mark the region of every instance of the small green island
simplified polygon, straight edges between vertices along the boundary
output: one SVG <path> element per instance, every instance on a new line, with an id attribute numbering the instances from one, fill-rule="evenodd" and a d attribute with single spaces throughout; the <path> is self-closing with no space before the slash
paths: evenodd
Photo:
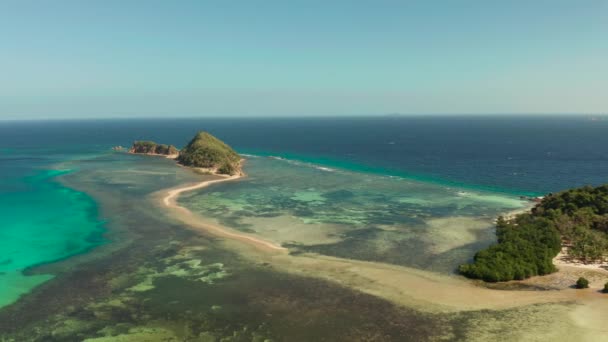
<path id="1" fill-rule="evenodd" d="M 128 152 L 135 154 L 158 155 L 176 159 L 179 164 L 193 168 L 198 171 L 204 173 L 226 175 L 233 175 L 242 174 L 241 165 L 242 161 L 242 157 L 227 144 L 207 132 L 202 131 L 197 133 L 183 149 L 179 150 L 173 145 L 158 144 L 152 141 L 135 141 Z"/>
<path id="2" fill-rule="evenodd" d="M 181 165 L 209 170 L 215 173 L 231 175 L 241 173 L 241 163 L 242 157 L 229 146 L 209 133 L 205 132 L 199 132 L 180 152 L 177 160 Z"/>
<path id="3" fill-rule="evenodd" d="M 174 156 L 180 153 L 176 147 L 172 145 L 158 144 L 152 141 L 135 141 L 132 146 L 129 150 L 130 153 L 155 155 Z"/>
<path id="4" fill-rule="evenodd" d="M 489 282 L 498 282 L 514 280 L 522 280 L 533 276 L 549 274 L 558 271 L 552 260 L 561 252 L 566 258 L 587 264 L 603 261 L 608 251 L 608 184 L 597 187 L 585 187 L 567 190 L 556 194 L 549 194 L 528 213 L 522 213 L 509 220 L 499 217 L 496 226 L 497 243 L 476 253 L 472 263 L 461 265 L 458 270 L 464 276 Z"/>

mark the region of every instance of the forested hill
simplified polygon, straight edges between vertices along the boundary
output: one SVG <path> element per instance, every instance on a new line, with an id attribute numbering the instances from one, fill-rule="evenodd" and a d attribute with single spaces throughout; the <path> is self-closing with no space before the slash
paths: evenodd
<path id="1" fill-rule="evenodd" d="M 206 132 L 199 132 L 180 152 L 178 160 L 183 165 L 188 166 L 209 169 L 216 173 L 233 175 L 241 172 L 240 163 L 242 158 L 232 148 L 217 138 Z"/>

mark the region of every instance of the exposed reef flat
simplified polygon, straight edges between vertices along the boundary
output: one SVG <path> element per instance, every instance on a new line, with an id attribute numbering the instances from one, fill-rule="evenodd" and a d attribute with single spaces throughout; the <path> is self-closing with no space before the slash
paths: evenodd
<path id="1" fill-rule="evenodd" d="M 166 195 L 160 198 L 160 203 L 171 211 L 171 216 L 198 231 L 227 239 L 227 246 L 254 260 L 272 265 L 281 271 L 301 275 L 318 277 L 369 293 L 409 307 L 413 306 L 420 310 L 433 312 L 464 311 L 487 309 L 510 308 L 532 304 L 575 300 L 574 294 L 578 292 L 572 289 L 561 291 L 499 291 L 477 286 L 472 282 L 455 277 L 400 266 L 325 256 L 311 253 L 293 255 L 282 253 L 275 253 L 286 249 L 246 234 L 233 233 L 232 229 L 214 224 L 178 205 L 168 205 L 164 202 L 168 192 L 162 192 Z"/>
<path id="2" fill-rule="evenodd" d="M 224 248 L 220 240 L 207 234 L 198 234 L 150 207 L 149 196 L 164 188 L 174 188 L 183 183 L 191 184 L 201 180 L 214 180 L 217 176 L 200 176 L 161 158 L 136 158 L 123 154 L 109 154 L 93 161 L 73 161 L 71 167 L 80 167 L 80 171 L 63 179 L 68 185 L 89 193 L 98 201 L 105 217 L 113 217 L 108 223 L 109 240 L 117 241 L 89 253 L 86 264 L 72 263 L 55 278 L 15 304 L 0 311 L 0 340 L 13 341 L 136 341 L 140 340 L 209 341 L 306 341 L 326 339 L 333 341 L 351 341 L 359 339 L 374 341 L 395 341 L 406 335 L 413 340 L 435 340 L 453 334 L 446 318 L 420 313 L 413 309 L 398 307 L 387 301 L 319 279 L 278 272 L 271 265 L 256 262 Z M 48 265 L 57 269 L 59 265 Z"/>
<path id="3" fill-rule="evenodd" d="M 581 297 L 560 298 L 562 291 L 520 291 L 527 299 L 510 303 L 517 291 L 479 290 L 475 283 L 456 277 L 407 267 L 306 253 L 293 255 L 254 246 L 246 241 L 214 236 L 180 223 L 180 209 L 164 207 L 161 195 L 165 190 L 181 188 L 183 184 L 198 184 L 206 180 L 221 179 L 216 176 L 201 176 L 162 158 L 136 158 L 122 154 L 111 154 L 100 159 L 98 163 L 74 161 L 71 166 L 81 170 L 65 178 L 69 185 L 90 194 L 99 202 L 105 217 L 113 217 L 108 223 L 111 241 L 117 241 L 93 252 L 85 265 L 76 265 L 15 305 L 0 312 L 0 336 L 10 341 L 147 340 L 160 337 L 170 340 L 240 340 L 305 341 L 326 339 L 334 341 L 368 340 L 373 341 L 436 341 L 449 340 L 484 341 L 501 338 L 507 340 L 597 341 L 604 337 L 605 305 L 590 291 L 568 291 Z M 237 187 L 269 175 L 254 172 L 246 177 L 179 194 L 185 197 L 193 192 L 220 192 L 226 186 L 232 193 Z M 328 206 L 340 196 L 351 195 L 340 193 L 325 197 L 323 205 Z M 150 198 L 167 211 L 151 210 Z M 382 230 L 396 229 L 387 224 Z M 203 223 L 207 217 L 197 216 Z"/>
<path id="4" fill-rule="evenodd" d="M 451 275 L 445 275 L 413 268 L 377 262 L 363 261 L 304 252 L 285 244 L 291 253 L 279 253 L 273 248 L 262 248 L 256 240 L 239 238 L 240 234 L 251 238 L 257 236 L 264 241 L 272 244 L 285 243 L 280 234 L 275 236 L 271 228 L 268 232 L 246 229 L 238 232 L 216 220 L 192 212 L 177 203 L 177 198 L 191 190 L 199 190 L 211 184 L 199 187 L 190 186 L 177 188 L 183 190 L 171 197 L 169 206 L 164 202 L 169 190 L 156 194 L 157 203 L 168 210 L 169 216 L 206 235 L 221 237 L 221 245 L 252 261 L 269 266 L 278 271 L 300 276 L 318 278 L 385 299 L 400 306 L 431 314 L 448 313 L 463 315 L 473 314 L 485 310 L 515 313 L 511 320 L 516 318 L 516 311 L 525 315 L 533 313 L 538 319 L 543 307 L 560 317 L 553 317 L 562 324 L 576 324 L 567 331 L 554 326 L 550 329 L 536 328 L 533 333 L 528 332 L 508 335 L 520 339 L 544 337 L 551 336 L 558 339 L 568 339 L 580 335 L 582 340 L 593 340 L 603 334 L 602 328 L 574 319 L 569 311 L 562 309 L 571 305 L 578 314 L 587 316 L 602 315 L 601 310 L 608 308 L 604 295 L 596 291 L 581 291 L 562 286 L 557 290 L 538 290 L 559 288 L 533 278 L 523 282 L 524 287 L 504 287 L 499 290 L 486 287 L 480 283 Z M 451 218 L 430 220 L 429 237 L 433 251 L 439 253 L 473 242 L 477 233 L 491 223 L 491 218 L 480 219 L 477 225 L 470 226 L 471 217 Z M 316 206 L 319 202 L 326 205 L 332 200 L 311 190 L 296 193 L 292 200 Z M 317 243 L 321 239 L 321 235 L 287 234 L 293 237 Z M 473 329 L 467 333 L 467 340 L 483 340 L 484 333 Z M 463 226 L 463 232 L 451 231 L 445 237 L 440 230 L 447 225 Z M 217 234 L 226 230 L 236 235 Z M 533 319 L 526 324 L 541 324 Z M 386 226 L 382 228 L 391 231 L 394 227 Z M 237 202 L 234 210 L 241 210 Z M 213 186 L 222 186 L 220 180 Z M 491 329 L 489 324 L 485 322 L 484 327 Z M 269 220 L 282 218 L 273 216 Z M 265 220 L 262 216 L 256 220 Z M 536 306 L 539 310 L 530 310 Z"/>
<path id="5" fill-rule="evenodd" d="M 204 188 L 210 185 L 240 179 L 233 177 L 218 179 L 163 191 L 155 196 L 160 205 L 168 209 L 171 216 L 198 231 L 226 239 L 227 245 L 249 258 L 270 264 L 283 271 L 294 274 L 318 277 L 357 289 L 409 307 L 413 306 L 420 310 L 433 312 L 464 311 L 487 309 L 511 308 L 526 305 L 542 303 L 571 301 L 581 297 L 579 292 L 570 288 L 560 291 L 515 291 L 505 290 L 499 291 L 478 286 L 474 283 L 459 277 L 447 276 L 421 270 L 382 263 L 361 261 L 320 255 L 311 253 L 285 254 L 286 248 L 248 234 L 236 232 L 232 229 L 210 221 L 177 204 L 176 199 L 182 193 Z M 601 297 L 601 294 L 588 293 L 588 298 Z"/>

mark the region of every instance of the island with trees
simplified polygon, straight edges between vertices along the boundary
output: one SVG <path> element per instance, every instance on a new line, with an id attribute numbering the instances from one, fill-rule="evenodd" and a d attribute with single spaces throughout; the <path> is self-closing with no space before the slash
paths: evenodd
<path id="1" fill-rule="evenodd" d="M 497 243 L 476 253 L 472 263 L 460 265 L 458 271 L 469 278 L 481 279 L 488 282 L 519 280 L 538 275 L 543 275 L 555 272 L 557 269 L 552 260 L 561 252 L 566 254 L 567 258 L 585 263 L 602 262 L 608 252 L 608 184 L 596 187 L 583 187 L 548 195 L 528 213 L 520 214 L 509 220 L 499 217 L 496 226 Z"/>
<path id="2" fill-rule="evenodd" d="M 129 150 L 130 153 L 138 154 L 157 155 L 162 155 L 176 159 L 179 164 L 193 168 L 204 173 L 226 175 L 233 175 L 242 174 L 241 165 L 242 161 L 242 157 L 229 146 L 209 133 L 201 131 L 197 133 L 183 149 L 179 150 L 172 145 L 157 144 L 151 141 L 136 141 Z"/>
<path id="3" fill-rule="evenodd" d="M 141 154 L 157 155 L 170 156 L 177 156 L 179 151 L 176 147 L 172 145 L 158 144 L 152 141 L 135 141 L 132 146 L 129 150 L 130 153 Z"/>
<path id="4" fill-rule="evenodd" d="M 180 152 L 177 160 L 181 165 L 209 170 L 215 173 L 232 175 L 241 173 L 241 156 L 237 153 L 229 146 L 209 133 L 205 132 L 199 132 Z"/>

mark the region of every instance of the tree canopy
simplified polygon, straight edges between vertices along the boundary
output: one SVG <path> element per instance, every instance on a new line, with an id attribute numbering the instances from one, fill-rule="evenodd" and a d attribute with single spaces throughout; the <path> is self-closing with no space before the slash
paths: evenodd
<path id="1" fill-rule="evenodd" d="M 468 277 L 493 282 L 525 279 L 532 276 L 548 274 L 557 270 L 551 260 L 560 252 L 563 243 L 568 247 L 569 256 L 586 262 L 603 259 L 608 251 L 608 185 L 596 187 L 585 187 L 548 195 L 529 213 L 521 214 L 509 221 L 499 218 L 496 228 L 497 243 L 484 250 L 477 252 L 472 263 L 459 266 L 459 272 Z"/>
<path id="2" fill-rule="evenodd" d="M 135 141 L 132 146 L 129 152 L 134 153 L 150 154 L 173 155 L 178 153 L 178 150 L 172 145 L 158 144 L 152 141 Z"/>
<path id="3" fill-rule="evenodd" d="M 188 166 L 215 169 L 219 173 L 232 175 L 240 171 L 240 164 L 241 157 L 229 146 L 217 138 L 206 132 L 199 132 L 180 152 L 178 160 L 183 165 Z"/>

